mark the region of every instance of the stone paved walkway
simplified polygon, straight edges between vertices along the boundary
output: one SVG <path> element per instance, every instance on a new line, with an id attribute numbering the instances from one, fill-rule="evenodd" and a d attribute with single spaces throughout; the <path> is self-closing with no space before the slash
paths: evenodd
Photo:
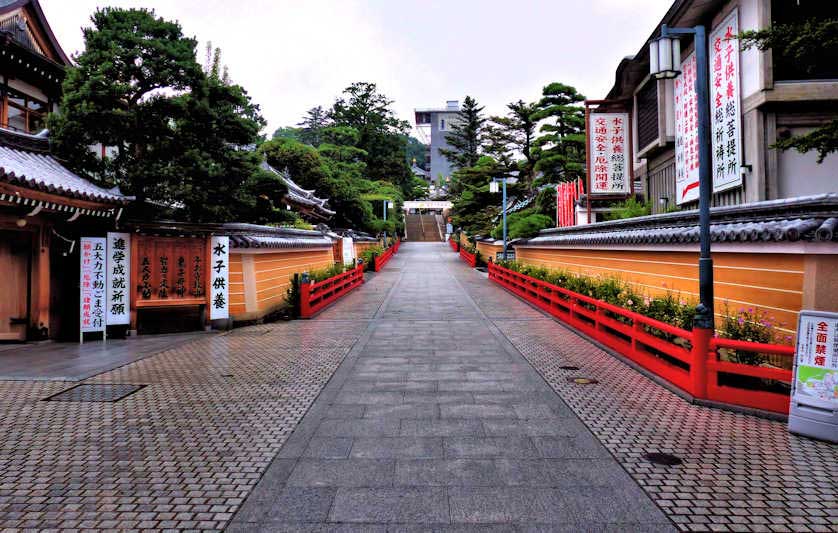
<path id="1" fill-rule="evenodd" d="M 41 400 L 78 383 L 0 381 L 0 530 L 125 530 L 351 531 L 838 531 L 838 447 L 787 434 L 783 423 L 691 405 L 464 266 L 445 244 L 407 244 L 382 272 L 315 319 L 243 328 L 228 334 L 207 336 L 85 380 L 83 384 L 140 384 L 146 387 L 116 403 L 45 402 Z M 641 456 L 650 451 L 674 452 L 685 460 L 681 466 L 653 466 Z M 597 378 L 596 385 L 575 385 L 566 379 L 578 375 Z"/>
<path id="2" fill-rule="evenodd" d="M 321 323 L 357 316 L 368 318 L 363 335 L 236 516 L 228 531 L 422 531 L 463 530 L 592 531 L 675 531 L 671 522 L 508 341 L 472 298 L 461 278 L 487 283 L 478 273 L 466 270 L 444 244 L 406 244 L 378 278 L 391 286 L 378 307 L 369 305 L 361 290 L 316 320 Z M 520 316 L 541 316 L 527 307 Z"/>

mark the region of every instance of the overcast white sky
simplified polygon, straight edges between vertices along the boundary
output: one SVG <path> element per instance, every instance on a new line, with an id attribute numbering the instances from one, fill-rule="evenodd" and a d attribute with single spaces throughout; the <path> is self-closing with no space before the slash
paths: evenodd
<path id="1" fill-rule="evenodd" d="M 244 86 L 267 118 L 269 134 L 277 127 L 296 124 L 308 108 L 318 105 L 329 106 L 344 87 L 355 81 L 373 81 L 395 102 L 394 107 L 399 116 L 413 123 L 413 108 L 443 105 L 447 99 L 461 99 L 467 94 L 476 97 L 489 114 L 503 113 L 505 104 L 518 99 L 536 100 L 545 84 L 557 80 L 574 86 L 589 98 L 603 98 L 613 83 L 615 68 L 622 57 L 636 53 L 669 7 L 672 0 L 240 0 L 235 2 L 228 0 L 40 0 L 56 36 L 69 55 L 82 50 L 81 27 L 89 24 L 89 16 L 98 6 L 149 7 L 165 18 L 179 20 L 186 35 L 198 38 L 201 58 L 206 40 L 221 47 L 233 81 Z"/>

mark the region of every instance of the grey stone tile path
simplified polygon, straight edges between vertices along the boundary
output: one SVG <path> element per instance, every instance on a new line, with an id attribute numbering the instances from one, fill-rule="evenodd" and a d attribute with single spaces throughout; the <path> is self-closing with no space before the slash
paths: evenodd
<path id="1" fill-rule="evenodd" d="M 366 295 L 364 287 L 314 320 L 322 322 L 356 320 L 364 332 L 228 526 L 228 531 L 674 531 L 664 514 L 489 319 L 461 280 L 465 268 L 445 244 L 406 243 L 376 281 L 377 290 Z M 500 311 L 493 305 L 491 313 L 519 310 L 518 317 L 534 312 L 510 296 Z M 468 279 L 488 283 L 471 271 Z"/>

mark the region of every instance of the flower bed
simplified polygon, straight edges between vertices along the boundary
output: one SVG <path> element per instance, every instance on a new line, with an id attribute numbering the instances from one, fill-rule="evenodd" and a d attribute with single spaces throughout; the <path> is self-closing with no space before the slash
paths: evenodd
<path id="1" fill-rule="evenodd" d="M 374 271 L 379 272 L 386 264 L 398 250 L 400 241 L 397 240 L 394 245 L 390 247 L 382 253 L 380 255 L 376 255 L 373 260 Z"/>
<path id="2" fill-rule="evenodd" d="M 364 282 L 364 265 L 359 265 L 344 272 L 320 281 L 299 284 L 300 318 L 311 318 L 317 313 Z"/>
<path id="3" fill-rule="evenodd" d="M 460 258 L 473 268 L 477 266 L 477 255 L 473 253 L 468 252 L 464 247 L 461 247 L 459 252 Z"/>
<path id="4" fill-rule="evenodd" d="M 788 391 L 784 386 L 777 388 L 777 384 L 791 382 L 791 370 L 720 360 L 720 349 L 732 349 L 742 352 L 769 354 L 774 357 L 790 358 L 795 350 L 790 346 L 758 343 L 711 337 L 706 330 L 691 330 L 691 318 L 688 328 L 678 326 L 516 271 L 490 262 L 489 279 L 666 380 L 696 398 L 716 401 L 784 413 L 788 412 Z M 668 304 L 665 297 L 662 302 L 635 302 L 629 297 L 635 307 L 659 312 Z M 672 320 L 686 321 L 685 312 L 672 314 Z M 615 287 L 607 287 L 593 291 L 607 296 Z M 754 380 L 764 386 L 753 387 Z M 593 283 L 589 280 L 578 284 Z"/>

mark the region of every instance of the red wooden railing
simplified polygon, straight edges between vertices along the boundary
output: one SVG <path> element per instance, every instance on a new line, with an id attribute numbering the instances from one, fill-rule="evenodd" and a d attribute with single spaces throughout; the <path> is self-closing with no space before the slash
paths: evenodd
<path id="1" fill-rule="evenodd" d="M 448 240 L 449 244 L 453 251 L 458 251 L 458 245 L 456 241 L 453 238 Z"/>
<path id="2" fill-rule="evenodd" d="M 461 247 L 459 252 L 460 258 L 473 268 L 477 265 L 477 259 L 476 254 L 470 253 Z"/>
<path id="3" fill-rule="evenodd" d="M 784 413 L 788 412 L 789 398 L 786 394 L 736 386 L 736 379 L 719 380 L 720 373 L 739 377 L 740 384 L 743 376 L 789 383 L 792 379 L 790 370 L 762 367 L 719 360 L 718 348 L 727 348 L 742 351 L 792 357 L 795 349 L 789 346 L 752 343 L 712 337 L 703 330 L 688 331 L 625 309 L 525 275 L 489 262 L 489 279 L 650 371 L 697 398 Z"/>
<path id="4" fill-rule="evenodd" d="M 349 292 L 364 283 L 364 265 L 359 265 L 343 273 L 315 283 L 300 283 L 300 318 L 310 318 L 318 312 Z"/>
<path id="5" fill-rule="evenodd" d="M 396 240 L 394 244 L 381 254 L 374 257 L 374 271 L 379 272 L 386 264 L 398 250 L 400 245 L 400 240 Z"/>

